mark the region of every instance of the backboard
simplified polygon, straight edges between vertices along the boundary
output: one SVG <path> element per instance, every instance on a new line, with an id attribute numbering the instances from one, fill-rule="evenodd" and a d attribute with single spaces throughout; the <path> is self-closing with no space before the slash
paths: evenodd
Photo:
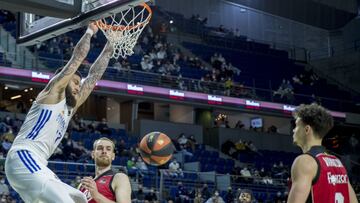
<path id="1" fill-rule="evenodd" d="M 17 26 L 17 44 L 25 46 L 30 46 L 60 35 L 87 25 L 91 21 L 98 20 L 109 16 L 140 4 L 141 3 L 146 2 L 146 0 L 54 0 L 50 1 L 46 0 L 25 0 L 28 1 L 33 1 L 42 2 L 46 10 L 36 9 L 28 5 L 28 12 L 19 12 L 17 20 L 18 20 Z M 67 12 L 59 12 L 59 9 L 62 9 Z M 60 4 L 64 7 L 57 8 Z M 55 1 L 58 5 L 54 5 Z"/>

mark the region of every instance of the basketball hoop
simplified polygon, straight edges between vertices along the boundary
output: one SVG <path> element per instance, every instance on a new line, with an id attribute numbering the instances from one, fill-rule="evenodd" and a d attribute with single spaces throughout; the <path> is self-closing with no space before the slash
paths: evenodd
<path id="1" fill-rule="evenodd" d="M 118 59 L 119 55 L 124 58 L 133 54 L 133 49 L 140 35 L 150 20 L 152 15 L 152 11 L 150 7 L 145 3 L 139 4 L 141 5 L 131 7 L 128 9 L 112 15 L 106 18 L 96 21 L 98 27 L 112 44 L 114 48 L 112 58 Z"/>

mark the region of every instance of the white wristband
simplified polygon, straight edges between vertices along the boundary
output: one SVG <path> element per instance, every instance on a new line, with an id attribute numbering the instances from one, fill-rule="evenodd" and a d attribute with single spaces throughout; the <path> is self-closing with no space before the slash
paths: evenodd
<path id="1" fill-rule="evenodd" d="M 91 34 L 89 35 L 93 36 L 94 32 L 92 29 L 88 28 L 87 27 L 86 33 Z"/>

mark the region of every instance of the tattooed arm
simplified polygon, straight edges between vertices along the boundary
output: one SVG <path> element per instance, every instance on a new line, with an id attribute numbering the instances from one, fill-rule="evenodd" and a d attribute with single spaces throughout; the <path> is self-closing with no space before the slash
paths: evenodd
<path id="1" fill-rule="evenodd" d="M 91 66 L 88 74 L 80 88 L 80 97 L 76 107 L 75 110 L 82 104 L 83 104 L 88 97 L 92 91 L 96 84 L 96 82 L 100 80 L 108 65 L 108 64 L 113 52 L 113 47 L 110 43 L 108 41 L 101 53 L 96 60 Z"/>
<path id="2" fill-rule="evenodd" d="M 68 62 L 62 69 L 62 70 L 53 77 L 42 92 L 38 95 L 37 100 L 38 102 L 51 104 L 52 103 L 56 103 L 62 100 L 65 96 L 64 90 L 83 61 L 86 57 L 90 48 L 90 42 L 92 35 L 88 32 L 86 32 L 75 46 L 71 59 Z M 95 24 L 91 23 L 88 27 L 94 33 L 96 33 L 98 29 Z"/>

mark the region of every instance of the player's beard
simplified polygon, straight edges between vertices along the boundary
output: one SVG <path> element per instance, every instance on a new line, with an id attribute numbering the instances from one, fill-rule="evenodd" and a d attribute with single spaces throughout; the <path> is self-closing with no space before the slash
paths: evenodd
<path id="1" fill-rule="evenodd" d="M 106 157 L 108 158 L 97 157 L 95 161 L 97 166 L 102 167 L 106 167 L 110 165 L 111 163 L 111 162 L 110 158 Z"/>
<path id="2" fill-rule="evenodd" d="M 66 104 L 71 107 L 73 108 L 75 107 L 77 102 L 75 97 L 72 93 L 72 91 L 70 87 L 71 86 L 67 86 L 65 90 Z"/>

